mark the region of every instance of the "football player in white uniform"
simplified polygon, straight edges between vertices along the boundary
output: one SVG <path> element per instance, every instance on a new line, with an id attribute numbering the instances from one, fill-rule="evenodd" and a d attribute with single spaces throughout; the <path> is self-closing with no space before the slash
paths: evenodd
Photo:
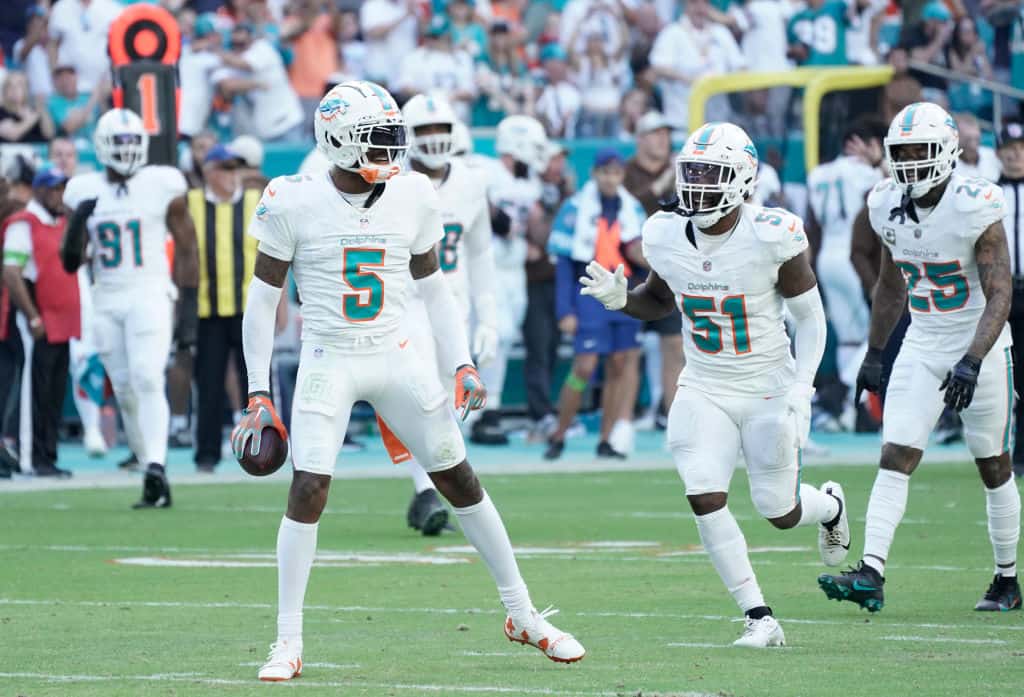
<path id="1" fill-rule="evenodd" d="M 496 263 L 495 287 L 503 302 L 498 327 L 500 339 L 496 359 L 482 369 L 482 376 L 491 388 L 489 409 L 473 424 L 471 440 L 484 444 L 504 444 L 508 442 L 497 415 L 506 374 L 508 350 L 519 339 L 527 305 L 526 262 L 534 255 L 547 254 L 544 246 L 532 241 L 546 237 L 543 209 L 540 204 L 543 188 L 540 178 L 548 160 L 548 140 L 543 126 L 534 117 L 515 115 L 504 118 L 497 127 L 495 145 L 498 158 L 480 159 L 474 172 L 487 180 L 487 195 L 493 209 L 494 255 Z"/>
<path id="2" fill-rule="evenodd" d="M 498 348 L 497 307 L 493 286 L 495 267 L 491 245 L 492 233 L 485 184 L 462 160 L 453 158 L 454 134 L 458 121 L 453 109 L 443 96 L 421 94 L 411 98 L 403 107 L 403 116 L 410 135 L 409 161 L 411 169 L 427 176 L 439 194 L 444 235 L 438 247 L 439 263 L 454 297 L 468 335 L 471 310 L 475 317 L 473 336 L 473 356 L 480 367 L 493 362 Z M 384 423 L 380 422 L 384 442 L 395 464 L 407 462 L 416 490 L 407 512 L 407 524 L 428 536 L 438 535 L 448 524 L 448 511 L 439 498 L 432 480 L 408 450 L 388 430 Z M 420 299 L 411 299 L 409 329 L 427 353 L 433 353 L 433 339 L 428 325 L 421 321 L 425 314 Z M 443 376 L 447 366 L 438 365 Z"/>
<path id="3" fill-rule="evenodd" d="M 185 198 L 187 187 L 184 176 L 175 167 L 148 165 L 148 136 L 139 117 L 127 109 L 112 109 L 99 118 L 94 136 L 95 154 L 105 170 L 74 176 L 65 188 L 64 201 L 71 212 L 63 248 L 65 268 L 76 268 L 83 262 L 87 241 L 92 256 L 94 329 L 96 347 L 121 409 L 130 450 L 146 466 L 142 497 L 136 508 L 171 506 L 171 496 L 165 470 L 170 412 L 165 391 L 165 368 L 173 337 L 182 348 L 195 345 L 197 325 L 198 256 L 196 236 Z M 167 262 L 166 241 L 169 231 L 175 240 L 174 283 Z M 178 297 L 177 328 L 172 328 L 175 293 Z"/>
<path id="4" fill-rule="evenodd" d="M 813 380 L 825 346 L 825 318 L 816 280 L 805 251 L 808 246 L 801 219 L 786 210 L 745 204 L 754 191 L 758 155 L 746 132 L 731 123 L 709 123 L 696 130 L 687 140 L 677 158 L 678 210 L 658 212 L 647 221 L 642 231 L 643 253 L 652 270 L 646 282 L 629 291 L 622 267 L 611 273 L 595 262 L 589 264 L 583 290 L 610 308 L 647 321 L 664 317 L 677 303 L 684 316 L 685 365 L 668 419 L 667 441 L 685 485 L 702 544 L 727 589 L 746 616 L 745 631 L 734 645 L 759 648 L 784 645 L 784 633 L 765 601 L 749 561 L 745 539 L 727 504 L 730 481 L 742 448 L 754 507 L 778 529 L 817 525 L 822 562 L 833 567 L 844 560 L 849 544 L 849 529 L 842 487 L 827 481 L 820 490 L 801 482 L 800 451 L 809 436 Z M 795 321 L 795 361 L 782 318 L 785 305 Z"/>
<path id="5" fill-rule="evenodd" d="M 393 97 L 374 82 L 356 81 L 336 85 L 322 100 L 313 119 L 318 146 L 334 164 L 328 174 L 278 177 L 269 184 L 248 232 L 260 241 L 243 321 L 243 346 L 249 379 L 250 401 L 231 439 L 236 458 L 247 449 L 258 455 L 263 429 L 269 426 L 288 438 L 268 394 L 275 311 L 289 267 L 303 301 L 302 347 L 291 423 L 293 476 L 287 507 L 278 532 L 278 635 L 258 678 L 269 681 L 288 680 L 302 673 L 302 602 L 316 549 L 318 522 L 326 504 L 335 464 L 354 402 L 365 399 L 424 468 L 455 511 L 463 531 L 488 565 L 508 614 L 504 630 L 509 639 L 536 646 L 554 661 L 571 662 L 583 658 L 584 648 L 534 609 L 500 516 L 466 460 L 463 440 L 436 364 L 423 342 L 435 341 L 447 378 L 454 377 L 456 406 L 464 413 L 484 405 L 487 392 L 472 362 L 462 316 L 441 271 L 437 246 L 443 236 L 442 205 L 428 177 L 414 172 L 400 174 L 406 151 L 406 128 Z M 426 316 L 410 319 L 429 322 L 433 333 L 408 333 L 405 319 L 413 293 L 421 297 Z"/>
<path id="6" fill-rule="evenodd" d="M 882 351 L 908 300 L 912 319 L 890 377 L 886 393 L 880 466 L 867 507 L 863 557 L 856 567 L 841 575 L 821 575 L 818 583 L 830 599 L 849 600 L 874 613 L 883 607 L 884 570 L 895 531 L 905 511 L 910 476 L 919 465 L 930 434 L 946 404 L 960 413 L 967 443 L 985 487 L 989 535 L 996 563 L 993 581 L 974 609 L 998 611 L 1021 608 L 1021 596 L 1015 569 L 1020 528 L 1020 496 L 1012 475 L 1010 454 L 1014 398 L 1010 332 L 1007 323 L 1012 294 L 1009 250 L 1003 226 L 1004 204 L 1001 189 L 985 180 L 964 178 L 953 171 L 960 151 L 956 124 L 947 112 L 935 104 L 924 102 L 908 105 L 894 118 L 885 141 L 892 177 L 877 184 L 868 197 L 870 225 L 882 241 L 881 264 L 872 307 L 868 350 L 857 379 L 857 390 L 878 391 L 882 383 Z"/>
<path id="7" fill-rule="evenodd" d="M 859 120 L 849 127 L 843 137 L 843 153 L 835 159 L 816 167 L 808 177 L 809 206 L 806 227 L 810 243 L 816 250 L 815 267 L 824 295 L 827 313 L 838 341 L 838 361 L 840 376 L 847 375 L 846 385 L 853 386 L 856 355 L 866 340 L 870 313 L 859 278 L 850 260 L 853 224 L 855 217 L 863 207 L 866 195 L 883 176 L 880 167 L 883 158 L 882 143 L 885 126 L 873 120 Z M 854 368 L 844 370 L 852 361 Z"/>

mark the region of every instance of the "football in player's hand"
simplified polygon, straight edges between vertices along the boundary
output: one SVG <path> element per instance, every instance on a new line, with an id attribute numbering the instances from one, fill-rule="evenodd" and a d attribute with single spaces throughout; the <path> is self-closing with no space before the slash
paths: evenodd
<path id="1" fill-rule="evenodd" d="M 288 444 L 273 427 L 267 426 L 262 431 L 259 451 L 257 455 L 251 455 L 251 441 L 246 444 L 243 455 L 239 460 L 240 467 L 250 475 L 260 477 L 272 474 L 281 468 L 287 459 L 288 451 Z"/>

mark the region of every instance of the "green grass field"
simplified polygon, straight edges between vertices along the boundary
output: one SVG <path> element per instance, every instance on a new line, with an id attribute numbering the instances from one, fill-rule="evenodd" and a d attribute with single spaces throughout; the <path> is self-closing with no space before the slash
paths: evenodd
<path id="1" fill-rule="evenodd" d="M 429 541 L 402 527 L 409 483 L 402 480 L 337 481 L 319 536 L 320 557 L 306 598 L 304 676 L 287 685 L 261 685 L 254 677 L 275 634 L 276 575 L 272 554 L 286 489 L 282 483 L 180 486 L 172 510 L 135 512 L 127 508 L 138 492 L 119 489 L 0 494 L 0 697 L 264 695 L 289 690 L 311 695 L 732 695 L 753 697 L 1024 694 L 1024 614 L 977 614 L 971 609 L 991 578 L 991 561 L 981 485 L 971 465 L 926 464 L 912 482 L 910 505 L 894 546 L 884 611 L 871 616 L 850 604 L 826 601 L 819 588 L 815 528 L 779 532 L 754 515 L 742 471 L 736 477 L 731 505 L 747 536 L 760 582 L 787 634 L 787 648 L 752 653 L 728 646 L 740 634 L 739 614 L 701 550 L 676 474 L 669 471 L 560 475 L 489 476 L 483 480 L 503 513 L 537 606 L 559 606 L 555 623 L 577 635 L 589 649 L 585 661 L 568 667 L 551 663 L 536 650 L 508 643 L 501 633 L 503 614 L 485 567 L 465 547 L 460 532 Z M 864 509 L 874 474 L 870 467 L 814 467 L 804 477 L 815 484 L 831 476 L 845 484 L 855 533 L 851 558 L 860 554 Z"/>

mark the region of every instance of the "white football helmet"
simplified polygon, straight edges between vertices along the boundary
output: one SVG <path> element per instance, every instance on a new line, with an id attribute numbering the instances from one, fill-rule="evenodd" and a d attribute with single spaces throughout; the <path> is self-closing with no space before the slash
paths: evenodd
<path id="1" fill-rule="evenodd" d="M 906 188 L 911 197 L 915 199 L 923 196 L 950 176 L 960 155 L 959 134 L 955 121 L 944 109 L 930 102 L 919 102 L 908 105 L 898 113 L 891 123 L 884 145 L 892 178 L 899 185 Z M 919 159 L 899 159 L 901 146 L 927 144 L 927 157 Z"/>
<path id="2" fill-rule="evenodd" d="M 538 174 L 545 169 L 547 161 L 547 134 L 541 123 L 534 118 L 523 115 L 513 115 L 504 118 L 497 126 L 495 146 L 496 152 L 500 155 L 508 155 L 528 166 L 532 174 Z"/>
<path id="3" fill-rule="evenodd" d="M 149 136 L 140 117 L 130 110 L 114 108 L 108 111 L 101 116 L 97 123 L 93 138 L 95 152 L 97 159 L 102 165 L 111 169 L 126 177 L 130 176 L 148 163 Z"/>
<path id="4" fill-rule="evenodd" d="M 404 105 L 402 112 L 410 137 L 410 156 L 430 169 L 439 169 L 445 166 L 453 155 L 455 129 L 458 119 L 453 109 L 445 97 L 435 94 L 420 94 L 413 97 Z M 427 135 L 418 135 L 415 129 L 434 125 L 442 125 L 447 127 L 447 132 Z"/>
<path id="5" fill-rule="evenodd" d="M 472 137 L 469 129 L 467 125 L 461 121 L 457 121 L 454 128 L 452 137 L 453 141 L 452 152 L 452 156 L 465 156 L 473 153 L 474 147 Z"/>
<path id="6" fill-rule="evenodd" d="M 751 140 L 742 128 L 728 122 L 713 122 L 701 126 L 690 135 L 676 159 L 676 187 L 681 209 L 700 229 L 712 226 L 750 197 L 754 192 L 758 167 L 758 154 Z"/>
<path id="7" fill-rule="evenodd" d="M 314 128 L 317 147 L 334 166 L 346 171 L 358 173 L 366 181 L 372 184 L 385 181 L 401 171 L 408 148 L 406 127 L 400 111 L 393 97 L 383 87 L 368 81 L 348 81 L 335 86 L 321 100 L 314 118 Z M 376 156 L 371 160 L 371 150 Z M 387 159 L 381 162 L 381 155 Z"/>

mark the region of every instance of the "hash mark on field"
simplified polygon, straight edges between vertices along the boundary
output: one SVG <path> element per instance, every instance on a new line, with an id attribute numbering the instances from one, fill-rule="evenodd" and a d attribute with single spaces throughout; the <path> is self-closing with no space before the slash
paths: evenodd
<path id="1" fill-rule="evenodd" d="M 460 652 L 460 655 L 474 657 L 512 657 L 533 656 L 532 652 L 518 651 L 478 651 L 469 650 Z"/>
<path id="2" fill-rule="evenodd" d="M 358 669 L 362 666 L 359 664 L 339 664 L 327 662 L 303 662 L 303 667 L 334 669 Z M 237 664 L 241 667 L 261 667 L 265 663 L 253 661 L 243 662 Z"/>
<path id="3" fill-rule="evenodd" d="M 931 643 L 951 643 L 981 645 L 1005 645 L 1010 643 L 1004 640 L 994 639 L 966 639 L 946 637 L 932 637 L 916 636 L 891 635 L 881 637 L 882 640 L 903 641 L 909 642 L 916 641 Z"/>

